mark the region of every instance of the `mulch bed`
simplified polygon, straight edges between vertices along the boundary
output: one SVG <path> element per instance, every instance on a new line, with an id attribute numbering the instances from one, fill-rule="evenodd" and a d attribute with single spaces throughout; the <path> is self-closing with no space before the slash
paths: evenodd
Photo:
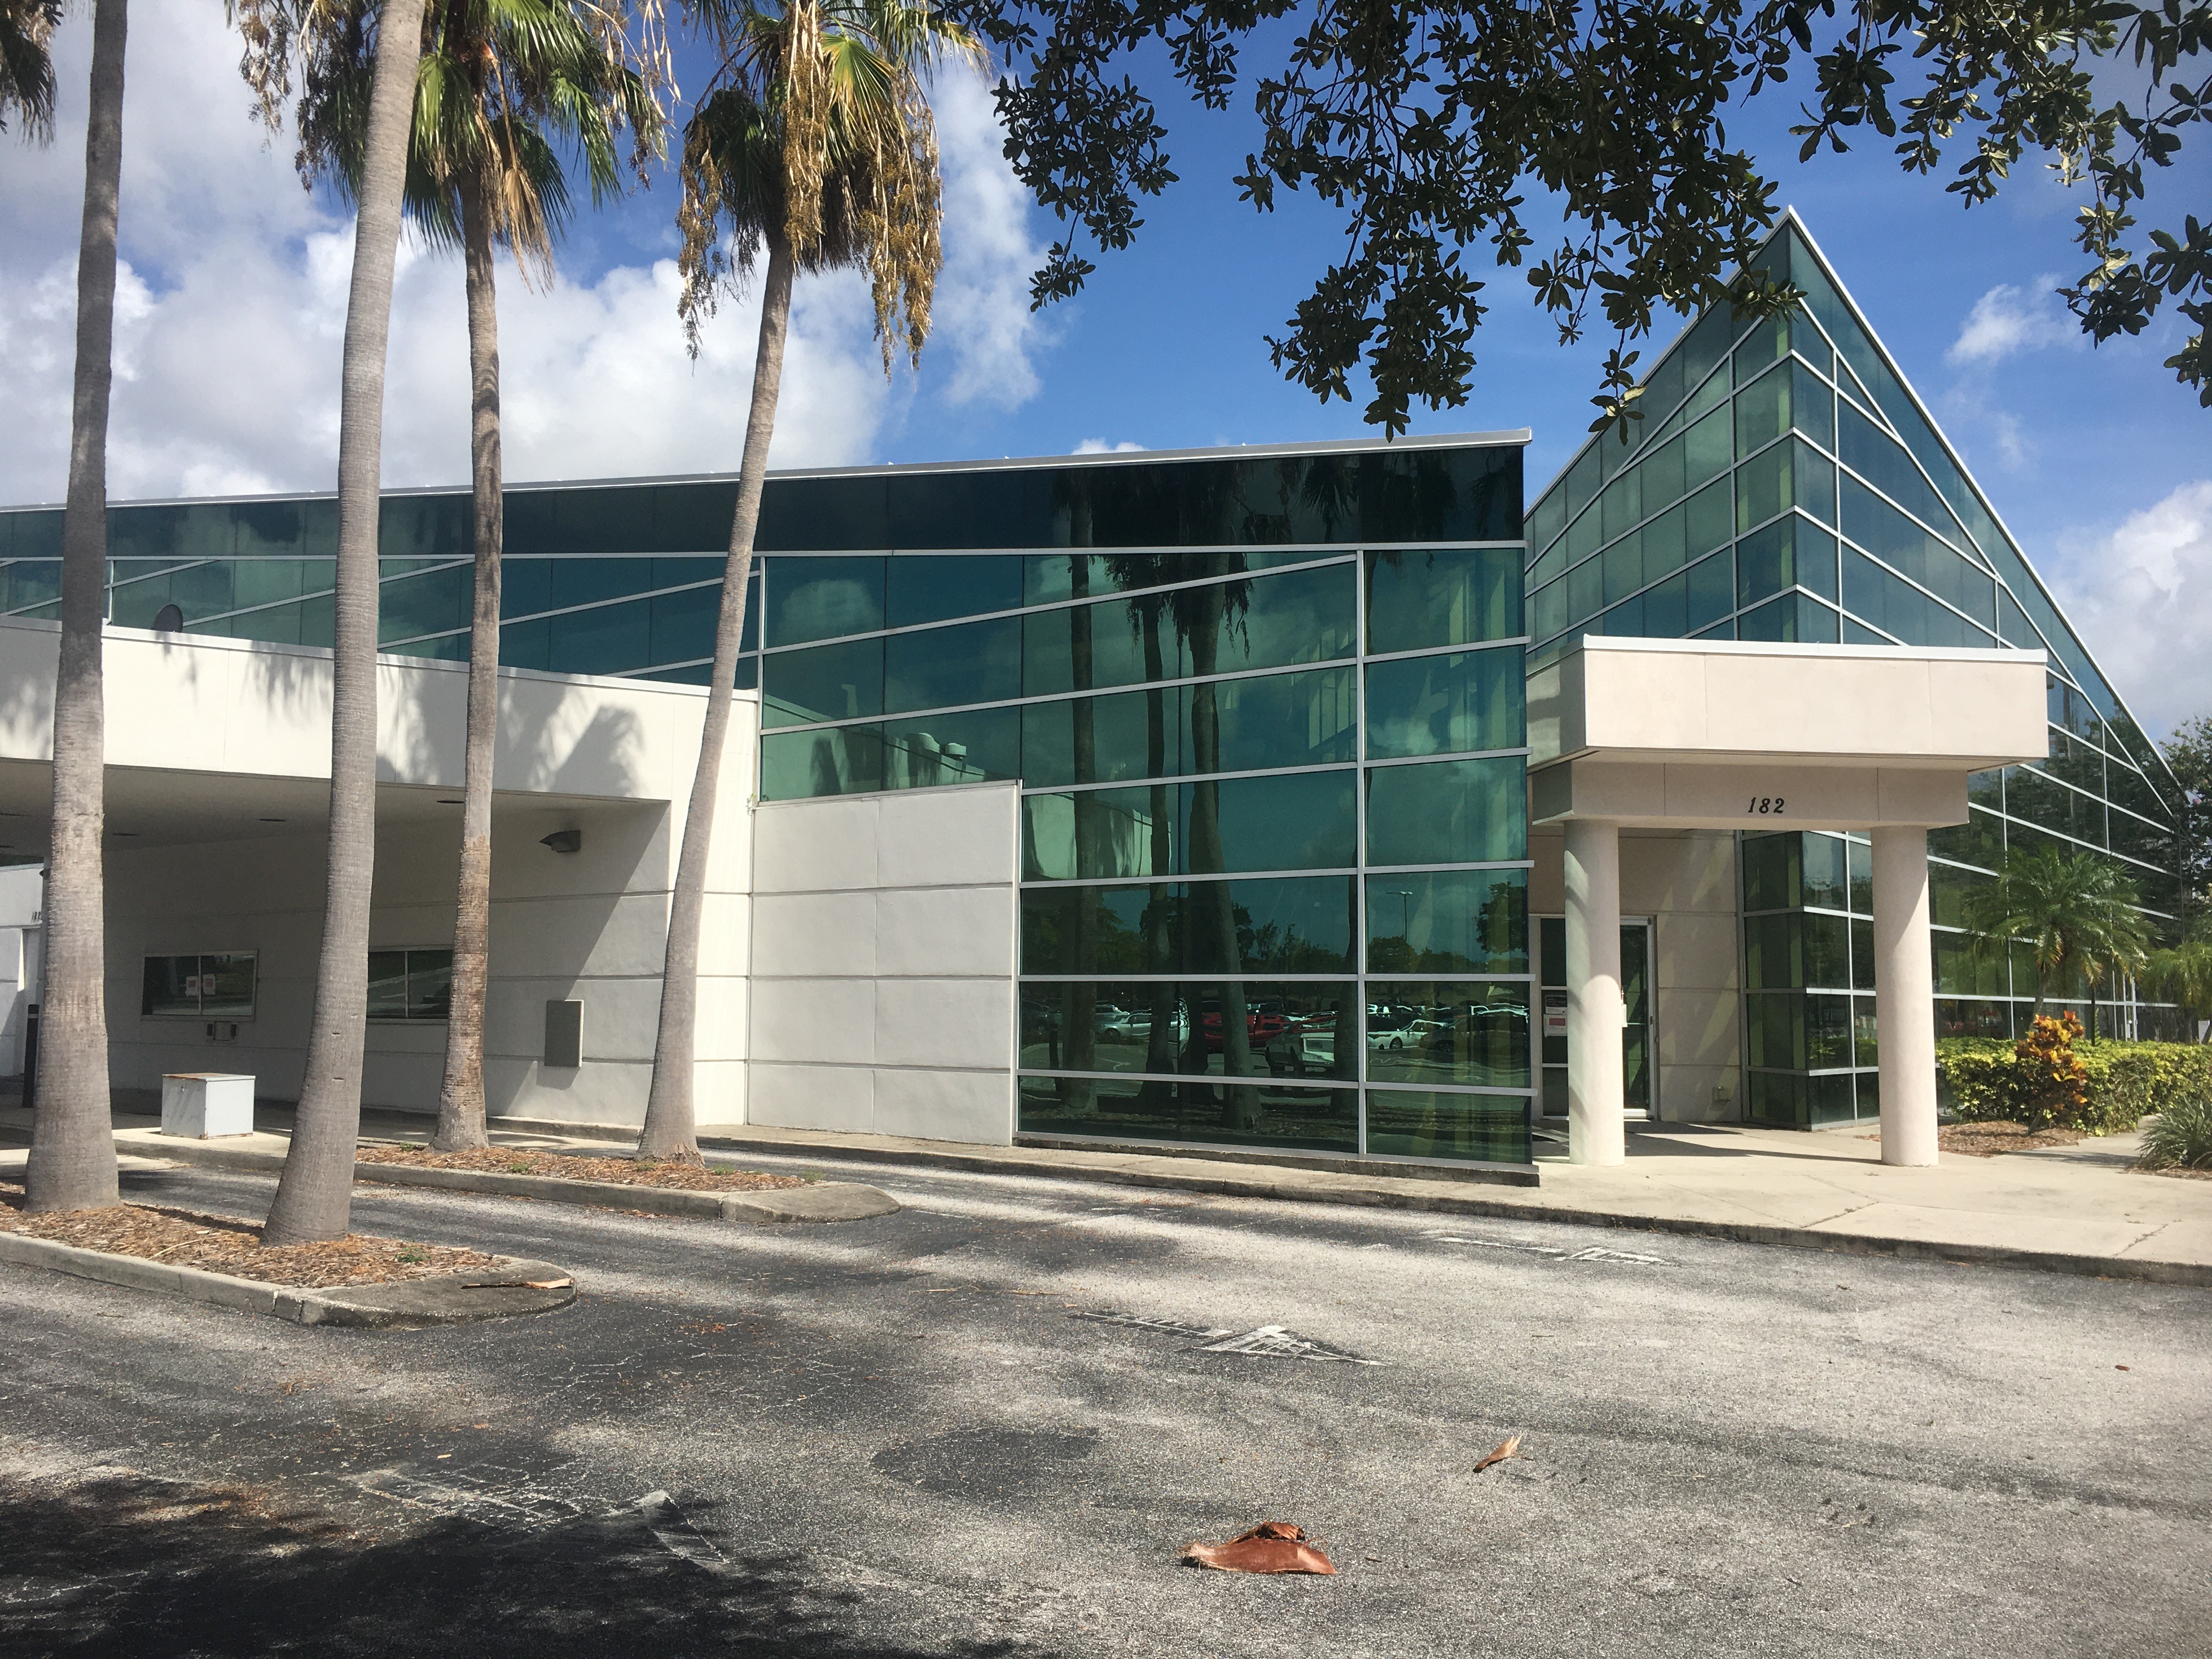
<path id="1" fill-rule="evenodd" d="M 1989 1157 L 2041 1148 L 2075 1145 L 2085 1138 L 2081 1132 L 2056 1127 L 2033 1133 L 2018 1122 L 1996 1121 L 1954 1124 L 1939 1128 L 1938 1138 L 1940 1150 L 1976 1157 Z"/>
<path id="2" fill-rule="evenodd" d="M 522 1175 L 694 1191 L 738 1191 L 790 1188 L 807 1184 L 803 1176 L 752 1171 L 708 1169 L 675 1160 L 658 1161 L 616 1157 L 592 1158 L 518 1148 L 441 1152 L 416 1147 L 368 1147 L 357 1153 L 358 1162 Z"/>
<path id="3" fill-rule="evenodd" d="M 0 1185 L 0 1231 L 112 1254 L 208 1271 L 259 1282 L 319 1289 L 406 1281 L 492 1268 L 496 1258 L 473 1250 L 356 1234 L 334 1241 L 270 1247 L 261 1243 L 259 1224 L 242 1218 L 133 1204 L 79 1211 L 24 1214 L 21 1187 Z"/>

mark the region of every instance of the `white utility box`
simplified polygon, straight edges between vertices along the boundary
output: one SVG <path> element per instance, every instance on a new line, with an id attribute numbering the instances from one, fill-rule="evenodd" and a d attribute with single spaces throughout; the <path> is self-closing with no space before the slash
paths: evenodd
<path id="1" fill-rule="evenodd" d="M 190 1073 L 165 1075 L 162 1082 L 161 1133 L 169 1135 L 202 1139 L 252 1133 L 253 1127 L 254 1076 L 248 1074 Z"/>

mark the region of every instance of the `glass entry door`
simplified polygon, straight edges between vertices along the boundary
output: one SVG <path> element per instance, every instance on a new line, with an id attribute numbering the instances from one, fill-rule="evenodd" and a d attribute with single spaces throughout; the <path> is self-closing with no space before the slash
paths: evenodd
<path id="1" fill-rule="evenodd" d="M 1653 1118 L 1656 1050 L 1651 1012 L 1652 921 L 1648 918 L 1624 919 L 1620 929 L 1621 974 L 1626 1009 L 1624 1035 L 1624 1106 L 1629 1117 Z M 1564 918 L 1537 918 L 1542 1076 L 1539 1106 L 1543 1116 L 1564 1119 L 1567 1115 L 1567 1003 Z"/>

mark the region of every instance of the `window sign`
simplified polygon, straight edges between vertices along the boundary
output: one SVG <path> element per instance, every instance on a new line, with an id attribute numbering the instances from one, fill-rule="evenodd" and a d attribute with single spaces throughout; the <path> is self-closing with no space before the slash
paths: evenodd
<path id="1" fill-rule="evenodd" d="M 368 960 L 368 1018 L 374 1021 L 443 1021 L 449 1017 L 453 952 L 449 948 L 371 951 Z"/>
<path id="2" fill-rule="evenodd" d="M 142 989 L 142 1016 L 149 1018 L 251 1019 L 255 1014 L 257 953 L 249 951 L 152 957 L 145 957 Z"/>

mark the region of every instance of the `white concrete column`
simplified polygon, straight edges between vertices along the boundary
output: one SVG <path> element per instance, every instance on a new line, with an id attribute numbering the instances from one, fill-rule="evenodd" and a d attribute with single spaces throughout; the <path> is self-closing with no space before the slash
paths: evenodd
<path id="1" fill-rule="evenodd" d="M 1619 1164 L 1625 1158 L 1623 1037 L 1626 1010 L 1621 982 L 1619 830 L 1612 822 L 1571 817 L 1565 824 L 1565 909 L 1568 1024 L 1570 1160 L 1575 1164 Z"/>
<path id="2" fill-rule="evenodd" d="M 1871 831 L 1875 949 L 1880 1069 L 1881 1162 L 1899 1165 L 1932 1165 L 1937 1163 L 1937 1116 L 1927 836 L 1923 827 L 1876 829 Z"/>

